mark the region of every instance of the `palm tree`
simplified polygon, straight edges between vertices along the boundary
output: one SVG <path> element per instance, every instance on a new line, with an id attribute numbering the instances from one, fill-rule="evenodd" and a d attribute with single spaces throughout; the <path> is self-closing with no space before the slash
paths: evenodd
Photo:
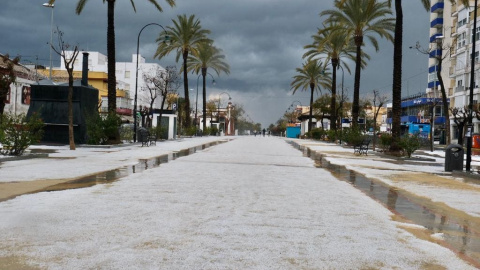
<path id="1" fill-rule="evenodd" d="M 297 75 L 294 76 L 291 85 L 294 94 L 298 89 L 307 90 L 309 87 L 311 92 L 310 97 L 310 101 L 308 131 L 311 131 L 312 123 L 312 114 L 313 98 L 315 89 L 321 91 L 320 87 L 327 88 L 331 87 L 331 80 L 329 77 L 330 73 L 326 72 L 324 67 L 321 61 L 317 59 L 309 59 L 303 64 L 301 68 L 296 68 Z"/>
<path id="2" fill-rule="evenodd" d="M 197 49 L 193 54 L 188 57 L 188 61 L 189 65 L 187 71 L 194 71 L 197 75 L 201 72 L 203 80 L 203 130 L 206 130 L 206 82 L 207 70 L 210 66 L 216 73 L 218 77 L 222 71 L 227 74 L 231 73 L 230 72 L 230 66 L 224 61 L 226 56 L 222 54 L 222 50 L 214 46 L 209 42 L 203 42 L 198 44 Z"/>
<path id="3" fill-rule="evenodd" d="M 183 58 L 183 67 L 182 65 L 184 80 L 185 111 L 190 112 L 190 104 L 188 82 L 188 59 L 189 53 L 196 53 L 198 44 L 205 42 L 213 42 L 206 37 L 210 32 L 210 30 L 202 29 L 201 25 L 199 20 L 195 18 L 195 15 L 191 15 L 187 18 L 185 14 L 177 16 L 177 21 L 172 20 L 174 27 L 167 26 L 167 31 L 161 33 L 157 41 L 159 44 L 154 57 L 158 57 L 160 59 L 164 57 L 173 51 L 176 51 L 176 61 L 178 62 L 181 55 Z M 185 128 L 190 126 L 190 114 L 187 113 L 184 124 Z M 162 42 L 168 37 L 171 42 Z"/>
<path id="4" fill-rule="evenodd" d="M 331 100 L 330 104 L 331 112 L 330 118 L 331 129 L 337 131 L 336 122 L 337 118 L 336 113 L 336 73 L 340 65 L 346 68 L 350 74 L 350 69 L 343 59 L 346 58 L 354 61 L 355 48 L 346 36 L 346 32 L 342 28 L 335 25 L 331 25 L 329 26 L 318 30 L 317 34 L 312 36 L 313 40 L 313 43 L 304 47 L 308 51 L 302 56 L 305 57 L 313 58 L 311 57 L 321 56 L 325 57 L 325 66 L 330 62 L 332 66 L 332 71 Z M 365 54 L 364 57 L 368 59 L 371 58 Z"/>
<path id="5" fill-rule="evenodd" d="M 362 62 L 362 48 L 365 36 L 369 40 L 377 51 L 379 50 L 378 43 L 375 34 L 385 38 L 389 40 L 393 40 L 392 33 L 394 29 L 394 19 L 386 16 L 392 14 L 387 2 L 379 2 L 376 0 L 335 0 L 336 9 L 323 11 L 320 16 L 328 16 L 326 23 L 338 24 L 347 31 L 348 36 L 353 39 L 356 49 L 354 89 L 352 112 L 353 127 L 357 127 L 358 123 L 359 109 L 360 77 Z"/>
<path id="6" fill-rule="evenodd" d="M 403 19 L 402 0 L 395 0 L 395 12 L 396 16 L 395 29 L 394 45 L 393 66 L 393 76 L 392 99 L 392 126 L 391 133 L 392 131 L 393 142 L 390 150 L 396 151 L 399 150 L 398 143 L 400 138 L 401 132 L 401 102 L 402 60 L 403 32 Z M 430 5 L 430 0 L 421 0 L 422 3 L 426 10 L 428 10 Z M 388 5 L 391 5 L 392 0 L 388 0 Z"/>
<path id="7" fill-rule="evenodd" d="M 103 0 L 104 3 L 107 2 L 107 19 L 108 23 L 107 30 L 107 56 L 108 62 L 107 66 L 108 72 L 108 77 L 107 81 L 108 89 L 108 110 L 109 114 L 116 114 L 116 83 L 115 68 L 116 64 L 115 51 L 115 37 L 114 24 L 115 4 L 116 0 Z M 76 13 L 79 14 L 81 13 L 85 5 L 88 0 L 78 0 L 76 9 Z M 163 11 L 162 7 L 158 4 L 157 0 L 147 0 L 151 3 L 161 12 Z M 171 7 L 175 6 L 175 0 L 165 0 Z M 136 8 L 133 0 L 130 1 L 135 12 L 136 12 Z M 49 0 L 49 4 L 53 4 L 56 0 Z"/>

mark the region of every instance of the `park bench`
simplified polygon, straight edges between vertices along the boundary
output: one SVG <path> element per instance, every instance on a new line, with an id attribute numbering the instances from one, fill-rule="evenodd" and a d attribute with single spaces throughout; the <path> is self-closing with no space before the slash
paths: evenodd
<path id="1" fill-rule="evenodd" d="M 354 146 L 354 154 L 356 154 L 363 155 L 361 154 L 367 155 L 368 151 L 368 147 L 370 143 L 371 139 L 370 138 L 366 138 L 362 140 L 362 142 L 355 145 Z"/>
<path id="2" fill-rule="evenodd" d="M 155 133 L 155 135 L 151 135 L 149 134 L 147 138 L 149 146 L 154 145 L 156 145 L 157 137 Z"/>

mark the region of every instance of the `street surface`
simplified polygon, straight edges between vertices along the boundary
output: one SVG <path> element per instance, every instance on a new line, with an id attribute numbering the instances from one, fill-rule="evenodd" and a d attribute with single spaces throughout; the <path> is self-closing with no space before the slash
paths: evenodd
<path id="1" fill-rule="evenodd" d="M 419 238 L 404 228 L 419 226 L 391 218 L 395 215 L 378 202 L 370 198 L 347 182 L 340 181 L 325 169 L 315 167 L 313 161 L 281 137 L 238 137 L 233 140 L 125 177 L 113 182 L 79 189 L 23 195 L 0 203 L 0 269 L 475 269 L 452 251 L 437 244 Z M 62 162 L 43 159 L 43 167 L 53 171 L 57 167 L 61 170 Z M 91 166 L 98 166 L 99 158 L 90 163 L 83 158 L 78 169 L 88 171 Z M 15 175 L 15 162 L 6 162 L 5 167 L 9 175 Z M 131 152 L 138 157 L 143 149 L 137 147 Z M 177 142 L 177 147 L 193 145 L 189 142 Z M 155 151 L 165 153 L 161 142 Z M 126 149 L 115 149 L 124 152 L 125 160 L 129 155 Z M 115 163 L 113 159 L 104 161 L 109 164 Z M 29 161 L 17 164 L 27 165 Z"/>

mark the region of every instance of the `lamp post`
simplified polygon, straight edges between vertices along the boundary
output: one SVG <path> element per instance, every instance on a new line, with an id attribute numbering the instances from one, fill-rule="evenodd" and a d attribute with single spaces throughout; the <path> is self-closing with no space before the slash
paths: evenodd
<path id="1" fill-rule="evenodd" d="M 53 16 L 54 4 L 44 3 L 43 6 L 49 8 L 51 8 L 51 26 L 50 45 L 50 64 L 49 77 L 51 81 L 52 79 L 52 51 L 53 33 Z"/>
<path id="2" fill-rule="evenodd" d="M 195 122 L 196 133 L 197 135 L 197 130 L 198 130 L 197 126 L 199 126 L 199 122 L 197 117 L 198 107 L 198 85 L 199 79 L 202 74 L 199 74 L 197 77 L 197 83 L 196 94 L 195 111 L 195 118 L 196 124 Z M 214 76 L 207 72 L 207 74 L 211 76 L 212 78 L 212 84 L 215 85 L 216 83 L 213 77 Z"/>
<path id="3" fill-rule="evenodd" d="M 291 121 L 293 125 L 294 121 L 294 117 L 296 116 L 296 107 L 294 107 L 294 104 L 298 102 L 301 107 L 302 105 L 302 103 L 300 101 L 296 100 L 292 102 L 286 111 L 287 114 L 290 109 L 292 110 Z"/>
<path id="4" fill-rule="evenodd" d="M 232 99 L 230 95 L 227 92 L 223 92 L 219 94 L 219 98 L 218 105 L 217 110 L 218 108 L 218 113 L 217 117 L 219 128 L 220 129 L 220 107 L 221 95 L 224 94 L 228 95 L 230 101 Z M 218 131 L 220 132 L 220 130 Z"/>
<path id="5" fill-rule="evenodd" d="M 134 120 L 133 141 L 136 142 L 137 124 L 137 103 L 138 83 L 138 73 L 139 53 L 139 48 L 140 36 L 143 30 L 148 26 L 152 25 L 156 25 L 160 27 L 166 32 L 165 28 L 161 25 L 157 23 L 149 23 L 141 28 L 137 38 L 136 59 L 136 78 L 135 85 L 134 106 L 134 110 L 133 114 L 134 116 Z M 165 39 L 166 42 L 168 40 L 168 36 L 166 34 Z"/>
<path id="6" fill-rule="evenodd" d="M 467 135 L 466 133 L 467 141 L 467 148 L 466 171 L 470 173 L 471 167 L 472 143 L 473 131 L 474 133 L 473 126 L 473 90 L 475 85 L 474 82 L 475 78 L 474 74 L 475 70 L 475 56 L 477 20 L 477 6 L 478 0 L 475 0 L 474 8 L 473 27 L 472 31 L 473 33 L 472 43 L 471 58 L 471 65 L 470 84 L 469 108 L 469 112 L 467 130 Z"/>

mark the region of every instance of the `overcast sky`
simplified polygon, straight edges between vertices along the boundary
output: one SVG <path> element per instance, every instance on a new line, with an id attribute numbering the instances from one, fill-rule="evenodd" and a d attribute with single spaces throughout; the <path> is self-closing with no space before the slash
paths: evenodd
<path id="1" fill-rule="evenodd" d="M 116 4 L 115 28 L 116 34 L 116 61 L 130 61 L 135 52 L 138 33 L 144 25 L 154 22 L 166 26 L 172 26 L 172 19 L 181 14 L 194 15 L 201 21 L 202 28 L 211 30 L 210 36 L 223 51 L 231 68 L 231 75 L 222 74 L 219 78 L 211 71 L 217 83 L 210 87 L 207 83 L 207 94 L 213 99 L 226 90 L 232 98 L 232 102 L 243 106 L 250 119 L 265 126 L 278 121 L 292 103 L 308 105 L 310 92 L 299 91 L 293 95 L 290 86 L 296 68 L 302 65 L 303 46 L 312 42 L 311 38 L 324 19 L 318 15 L 324 10 L 333 8 L 332 0 L 177 0 L 177 7 L 171 8 L 162 0 L 156 0 L 165 10 L 161 13 L 147 0 L 135 0 L 136 14 L 128 1 L 118 0 Z M 38 63 L 48 66 L 51 22 L 51 10 L 41 5 L 48 0 L 10 0 L 3 2 L 0 11 L 0 54 L 21 55 L 24 63 L 33 62 L 38 56 Z M 80 16 L 75 14 L 76 0 L 57 0 L 53 11 L 54 27 L 59 26 L 64 33 L 64 40 L 71 44 L 79 44 L 81 49 L 106 54 L 107 5 L 99 0 L 89 0 Z M 405 26 L 404 27 L 403 96 L 425 91 L 427 81 L 428 57 L 408 48 L 419 41 L 428 47 L 429 29 L 429 14 L 418 1 L 403 1 Z M 362 71 L 361 97 L 370 95 L 375 88 L 391 97 L 393 44 L 380 39 L 380 50 L 377 54 L 368 42 L 365 48 L 372 58 L 366 69 Z M 173 56 L 158 60 L 153 58 L 156 47 L 155 40 L 160 30 L 155 26 L 150 26 L 141 33 L 140 52 L 148 62 L 158 62 L 161 66 L 176 65 L 179 69 L 180 63 L 176 64 Z M 351 96 L 353 91 L 353 74 L 345 73 L 345 87 Z M 196 89 L 197 75 L 189 75 L 189 87 Z M 54 66 L 59 66 L 60 58 L 54 54 Z M 337 75 L 340 83 L 342 71 Z M 227 95 L 221 95 L 223 101 Z M 180 90 L 183 96 L 183 86 Z"/>

